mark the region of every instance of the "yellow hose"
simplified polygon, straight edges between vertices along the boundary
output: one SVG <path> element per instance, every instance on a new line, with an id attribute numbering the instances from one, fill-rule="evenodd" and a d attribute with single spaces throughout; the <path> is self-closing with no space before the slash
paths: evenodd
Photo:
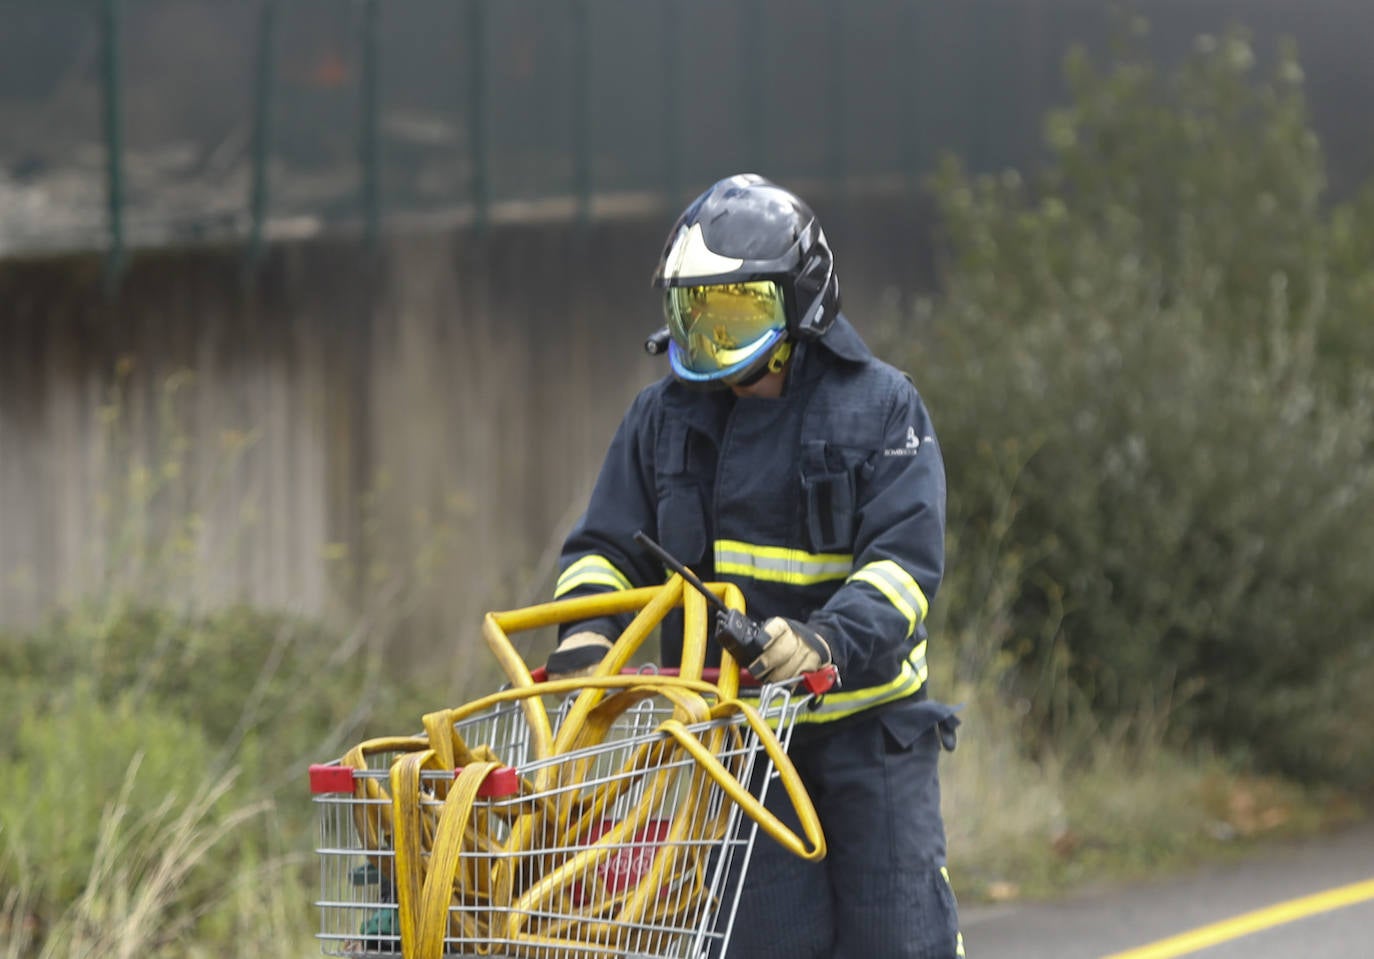
<path id="1" fill-rule="evenodd" d="M 706 600 L 675 575 L 661 587 L 616 592 L 486 615 L 482 634 L 509 679 L 509 688 L 458 707 L 425 715 L 423 736 L 368 739 L 342 757 L 341 764 L 366 771 L 378 760 L 389 762 L 386 788 L 377 777 L 356 777 L 354 823 L 366 851 L 393 849 L 395 855 L 370 857 L 394 881 L 404 959 L 440 959 L 446 935 L 477 940 L 476 950 L 530 955 L 557 948 L 567 957 L 605 957 L 631 929 L 699 916 L 709 908 L 706 872 L 711 850 L 725 839 L 731 803 L 769 836 L 803 859 L 818 860 L 827 850 L 814 807 L 774 731 L 754 707 L 738 698 L 739 666 L 725 654 L 718 683 L 702 680 L 708 620 Z M 628 611 L 637 613 L 591 677 L 536 683 L 508 633 Z M 479 799 L 483 783 L 502 763 L 487 744 L 469 746 L 460 735 L 461 721 L 517 701 L 527 728 L 533 774 L 521 780 L 518 796 L 488 803 Z M 684 607 L 683 663 L 678 676 L 619 673 L 667 613 Z M 771 761 L 801 826 L 800 836 L 770 812 L 742 783 L 745 728 Z M 647 738 L 638 730 L 617 770 L 597 769 L 625 712 L 648 699 L 661 699 L 673 712 Z M 585 883 L 624 850 L 626 843 L 652 851 L 652 859 L 630 886 L 585 901 Z M 556 731 L 552 726 L 543 696 L 577 695 Z M 732 585 L 712 584 L 710 588 L 733 609 L 743 610 L 743 595 Z M 718 788 L 729 801 L 703 807 L 709 785 Z M 632 795 L 639 797 L 610 824 L 612 806 Z M 462 770 L 455 779 L 423 777 L 425 770 Z M 660 807 L 673 795 L 679 803 L 666 821 Z M 666 833 L 643 837 L 666 823 Z"/>

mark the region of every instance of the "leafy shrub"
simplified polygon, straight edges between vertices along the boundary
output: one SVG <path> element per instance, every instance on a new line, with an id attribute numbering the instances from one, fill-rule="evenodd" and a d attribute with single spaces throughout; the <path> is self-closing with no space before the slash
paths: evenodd
<path id="1" fill-rule="evenodd" d="M 420 714 L 439 705 L 386 674 L 377 658 L 341 640 L 330 629 L 295 616 L 240 607 L 196 615 L 111 601 L 62 613 L 30 634 L 0 636 L 0 725 L 11 732 L 0 744 L 10 786 L 0 800 L 0 887 L 18 892 L 0 904 L 0 928 L 34 928 L 32 944 L 67 954 L 99 954 L 137 942 L 146 955 L 176 955 L 179 935 L 212 936 L 291 931 L 291 917 L 278 912 L 300 883 L 312 812 L 305 789 L 304 764 L 336 756 L 371 724 L 388 733 L 419 727 Z M 262 899 L 262 915 L 252 905 L 256 874 L 269 876 L 281 887 Z M 240 826 L 251 815 L 256 826 Z"/>
<path id="2" fill-rule="evenodd" d="M 128 693 L 150 703 L 180 723 L 194 727 L 222 757 L 250 763 L 249 775 L 259 777 L 298 773 L 303 762 L 324 758 L 350 741 L 367 721 L 398 711 L 404 698 L 400 681 L 387 676 L 377 658 L 318 623 L 285 613 L 238 606 L 191 616 L 160 607 L 115 603 L 63 612 L 34 633 L 0 642 L 0 668 L 13 676 L 27 676 L 31 684 L 60 688 L 74 677 L 89 677 L 95 696 L 108 702 Z M 404 714 L 415 725 L 421 709 L 411 706 Z"/>
<path id="3" fill-rule="evenodd" d="M 67 695 L 49 697 L 46 702 L 29 701 L 30 708 L 10 731 L 6 797 L 0 805 L 0 831 L 4 834 L 6 885 L 27 890 L 34 912 L 49 913 L 76 899 L 89 880 L 105 820 L 120 803 L 143 829 L 170 803 L 184 802 L 211 774 L 211 750 L 198 728 L 125 695 L 109 705 L 96 698 L 87 684 L 76 683 Z"/>
<path id="4" fill-rule="evenodd" d="M 1323 209 L 1321 152 L 1306 123 L 1297 60 L 1283 52 L 1269 80 L 1255 79 L 1251 48 L 1240 33 L 1202 42 L 1181 69 L 1162 75 L 1128 44 L 1105 76 L 1076 53 L 1067 64 L 1074 102 L 1048 121 L 1049 164 L 1032 184 L 1015 174 L 975 179 L 950 162 L 934 184 L 950 251 L 941 298 L 917 311 L 922 354 L 908 359 L 936 415 L 950 471 L 953 590 L 967 605 L 948 614 L 957 627 L 978 616 L 976 589 L 957 580 L 1009 567 L 1019 572 L 1007 640 L 998 646 L 1012 687 L 1044 729 L 1060 729 L 1086 706 L 1096 718 L 1169 715 L 1179 736 L 1194 730 L 1262 764 L 1296 774 L 1366 782 L 1374 780 L 1373 705 L 1365 692 L 1374 676 L 1374 604 L 1363 567 L 1374 546 L 1374 390 L 1369 374 L 1370 251 L 1374 237 L 1351 211 Z"/>

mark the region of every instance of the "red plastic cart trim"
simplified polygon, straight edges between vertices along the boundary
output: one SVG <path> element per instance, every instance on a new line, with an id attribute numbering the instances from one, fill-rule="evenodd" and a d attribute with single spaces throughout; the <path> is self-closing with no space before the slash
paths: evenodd
<path id="1" fill-rule="evenodd" d="M 829 691 L 838 685 L 838 669 L 832 665 L 814 672 L 802 674 L 802 684 L 812 695 L 819 695 Z M 640 668 L 628 667 L 620 671 L 621 675 L 633 675 L 637 674 L 675 676 L 680 675 L 680 670 L 674 667 L 655 667 L 651 674 Z M 745 669 L 740 669 L 740 686 L 747 688 L 756 688 L 761 685 L 757 679 Z M 702 670 L 702 680 L 711 683 L 719 683 L 720 669 L 712 667 L 708 667 Z M 547 670 L 543 665 L 530 670 L 533 682 L 541 684 L 548 681 Z"/>
<path id="2" fill-rule="evenodd" d="M 503 798 L 518 794 L 520 790 L 520 779 L 516 770 L 510 767 L 503 766 L 495 769 L 486 777 L 478 788 L 477 794 L 478 798 Z M 462 766 L 454 769 L 455 780 L 462 771 Z"/>
<path id="3" fill-rule="evenodd" d="M 338 793 L 353 793 L 353 771 L 351 767 L 332 764 L 313 764 L 308 768 L 311 794 Z"/>
<path id="4" fill-rule="evenodd" d="M 802 679 L 802 685 L 813 695 L 820 695 L 832 689 L 838 682 L 838 669 L 833 665 L 829 665 L 820 670 L 803 674 Z"/>

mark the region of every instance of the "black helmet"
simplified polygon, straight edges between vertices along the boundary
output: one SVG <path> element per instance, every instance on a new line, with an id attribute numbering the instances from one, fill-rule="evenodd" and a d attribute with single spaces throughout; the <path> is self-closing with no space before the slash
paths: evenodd
<path id="1" fill-rule="evenodd" d="M 839 292 L 830 249 L 811 208 L 797 196 L 756 174 L 740 174 L 717 182 L 688 206 L 670 231 L 653 283 L 665 291 L 664 307 L 671 338 L 667 348 L 673 372 L 682 380 L 699 383 L 743 383 L 758 377 L 784 341 L 817 339 L 831 327 L 839 309 Z"/>

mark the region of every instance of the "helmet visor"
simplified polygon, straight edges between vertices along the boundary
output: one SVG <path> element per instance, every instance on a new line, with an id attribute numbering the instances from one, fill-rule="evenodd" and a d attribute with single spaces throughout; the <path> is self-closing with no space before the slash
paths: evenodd
<path id="1" fill-rule="evenodd" d="M 746 282 L 668 288 L 665 292 L 665 312 L 669 331 L 679 350 L 679 358 L 687 370 L 708 378 L 726 375 L 751 360 L 786 328 L 786 314 L 782 288 L 774 281 L 750 281 Z"/>

